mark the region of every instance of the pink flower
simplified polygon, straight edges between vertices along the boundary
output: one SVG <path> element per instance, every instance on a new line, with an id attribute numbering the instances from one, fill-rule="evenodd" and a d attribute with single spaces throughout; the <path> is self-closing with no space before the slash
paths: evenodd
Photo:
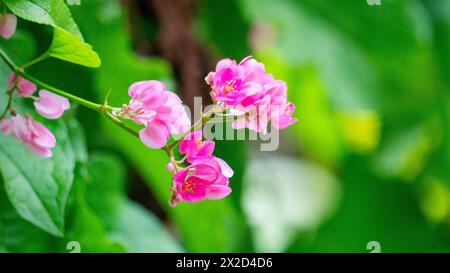
<path id="1" fill-rule="evenodd" d="M 287 102 L 287 87 L 285 81 L 275 80 L 271 74 L 267 74 L 263 64 L 258 62 L 249 56 L 241 61 L 239 64 L 232 60 L 226 59 L 222 60 L 217 64 L 215 72 L 210 72 L 205 80 L 212 88 L 211 95 L 214 101 L 240 116 L 233 124 L 234 129 L 248 128 L 257 132 L 266 132 L 269 123 L 273 118 L 278 122 L 274 126 L 281 129 L 287 127 L 296 122 L 296 118 L 291 118 L 294 108 L 292 104 Z M 281 107 L 284 114 L 276 114 Z"/>
<path id="2" fill-rule="evenodd" d="M 176 199 L 181 199 L 187 202 L 195 203 L 200 202 L 206 199 L 220 199 L 226 197 L 231 193 L 231 189 L 228 185 L 229 183 L 229 179 L 233 174 L 233 172 L 226 162 L 218 158 L 210 156 L 211 157 L 206 157 L 193 161 L 191 165 L 187 168 L 174 174 L 174 181 L 176 185 Z"/>
<path id="3" fill-rule="evenodd" d="M 117 114 L 125 118 L 131 119 L 138 124 L 144 124 L 146 127 L 141 130 L 139 135 L 144 144 L 151 148 L 160 148 L 164 147 L 169 139 L 171 134 L 180 134 L 186 131 L 190 126 L 190 121 L 178 96 L 172 92 L 166 90 L 166 86 L 160 81 L 151 80 L 149 81 L 143 81 L 132 84 L 129 89 L 129 94 L 132 98 L 129 104 L 124 106 Z"/>
<path id="4" fill-rule="evenodd" d="M 270 108 L 270 97 L 267 96 L 248 106 L 239 106 L 233 109 L 232 113 L 239 117 L 232 123 L 232 128 L 236 129 L 240 129 L 247 128 L 256 132 L 260 132 L 265 133 L 268 127 Z"/>
<path id="5" fill-rule="evenodd" d="M 23 117 L 23 116 L 16 114 L 11 117 L 3 120 L 0 123 L 0 129 L 3 133 L 7 134 L 11 134 L 19 141 L 24 143 L 26 147 L 35 153 L 41 156 L 46 157 L 51 157 L 52 153 L 51 149 L 56 145 L 56 140 L 53 134 L 43 125 L 34 120 L 32 117 L 27 115 Z"/>
<path id="6" fill-rule="evenodd" d="M 189 118 L 184 107 L 183 107 L 181 99 L 173 92 L 166 91 L 168 98 L 166 102 L 162 106 L 158 108 L 157 113 L 158 118 L 162 120 L 166 121 L 170 130 L 171 134 L 176 135 L 181 134 L 185 132 L 190 129 L 191 123 Z"/>
<path id="7" fill-rule="evenodd" d="M 50 92 L 46 90 L 39 90 L 39 97 L 34 103 L 37 112 L 42 116 L 49 119 L 56 119 L 62 116 L 65 110 L 70 109 L 70 104 L 68 99 L 58 95 Z"/>
<path id="8" fill-rule="evenodd" d="M 242 60 L 238 65 L 235 60 L 226 59 L 219 61 L 214 72 L 210 72 L 205 79 L 208 84 L 211 85 L 212 89 L 211 95 L 214 100 L 222 103 L 226 106 L 235 106 L 241 104 L 244 99 L 250 100 L 249 96 L 257 99 L 263 96 L 262 84 L 265 80 L 267 76 L 263 64 L 257 62 L 249 56 Z"/>
<path id="9" fill-rule="evenodd" d="M 194 131 L 185 137 L 181 142 L 179 148 L 179 152 L 186 155 L 189 162 L 197 158 L 206 157 L 212 156 L 214 150 L 215 144 L 213 141 L 209 140 L 202 141 L 202 131 Z"/>
<path id="10" fill-rule="evenodd" d="M 11 89 L 15 88 L 18 92 L 19 96 L 24 97 L 30 97 L 37 90 L 37 86 L 31 82 L 19 76 L 18 76 L 13 72 L 11 72 L 8 78 L 8 85 L 9 89 Z"/>
<path id="11" fill-rule="evenodd" d="M 16 30 L 17 23 L 17 19 L 15 15 L 13 14 L 7 14 L 1 15 L 0 13 L 0 34 L 3 38 L 8 39 L 12 37 Z"/>
<path id="12" fill-rule="evenodd" d="M 164 147 L 170 138 L 170 133 L 169 129 L 165 123 L 156 119 L 152 121 L 147 123 L 147 126 L 139 132 L 139 136 L 142 142 L 147 146 L 154 149 L 158 149 Z"/>
<path id="13" fill-rule="evenodd" d="M 276 109 L 276 110 L 272 109 L 272 124 L 278 129 L 284 129 L 296 122 L 297 120 L 296 118 L 292 118 L 292 115 L 295 109 L 295 105 L 290 102 L 287 102 L 287 103 Z"/>
<path id="14" fill-rule="evenodd" d="M 131 114 L 131 118 L 135 123 L 140 124 L 145 124 L 148 122 L 153 120 L 156 115 L 156 110 L 160 107 L 164 105 L 168 98 L 168 96 L 165 91 L 166 87 L 162 82 L 153 80 L 145 81 L 137 82 L 131 85 L 129 89 L 128 93 L 132 98 L 128 106 Z"/>

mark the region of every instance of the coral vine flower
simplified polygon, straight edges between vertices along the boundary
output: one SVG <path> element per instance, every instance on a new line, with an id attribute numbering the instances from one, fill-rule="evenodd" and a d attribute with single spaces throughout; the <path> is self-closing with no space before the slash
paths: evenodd
<path id="1" fill-rule="evenodd" d="M 295 108 L 292 103 L 287 102 L 287 87 L 285 81 L 275 80 L 271 74 L 267 74 L 263 64 L 258 62 L 250 56 L 242 60 L 238 65 L 234 60 L 226 59 L 219 61 L 214 72 L 210 72 L 205 79 L 212 89 L 211 94 L 213 100 L 224 107 L 232 110 L 231 112 L 239 115 L 239 119 L 233 123 L 233 128 L 237 129 L 244 128 L 248 128 L 257 132 L 265 132 L 268 126 L 268 122 L 272 121 L 275 127 L 282 129 L 291 125 L 297 121 L 292 115 Z"/>
<path id="2" fill-rule="evenodd" d="M 3 14 L 5 15 L 0 15 L 0 36 L 1 36 L 6 39 L 10 39 L 14 34 L 16 30 L 17 22 L 17 17 L 13 14 Z"/>
<path id="3" fill-rule="evenodd" d="M 190 126 L 190 121 L 178 96 L 172 92 L 166 90 L 166 86 L 160 81 L 151 80 L 138 82 L 131 85 L 128 93 L 132 98 L 129 104 L 124 106 L 117 114 L 132 120 L 138 124 L 144 124 L 146 127 L 141 130 L 139 135 L 144 144 L 151 148 L 157 149 L 164 147 L 169 139 L 171 134 L 179 134 L 187 130 Z"/>
<path id="4" fill-rule="evenodd" d="M 267 76 L 265 73 L 264 65 L 255 61 L 252 57 L 247 57 L 238 64 L 234 60 L 226 59 L 219 61 L 214 72 L 210 72 L 205 79 L 208 84 L 212 86 L 211 96 L 216 101 L 221 102 L 226 106 L 235 106 L 241 103 L 243 99 L 256 95 L 258 95 L 254 98 L 262 96 L 262 84 Z"/>
<path id="5" fill-rule="evenodd" d="M 3 120 L 0 123 L 0 129 L 3 133 L 8 134 L 12 134 L 16 139 L 25 144 L 26 147 L 38 155 L 45 157 L 51 157 L 52 153 L 51 149 L 56 145 L 56 140 L 54 136 L 45 126 L 40 123 L 36 121 L 30 116 L 23 116 L 16 114 L 11 117 Z"/>
<path id="6" fill-rule="evenodd" d="M 186 155 L 189 162 L 196 159 L 196 158 L 212 156 L 214 150 L 215 144 L 213 141 L 209 140 L 202 141 L 202 131 L 194 131 L 185 137 L 181 142 L 179 148 L 179 152 Z"/>
<path id="7" fill-rule="evenodd" d="M 229 195 L 232 190 L 228 185 L 229 183 L 229 179 L 234 173 L 227 163 L 220 159 L 212 156 L 204 157 L 193 161 L 191 165 L 187 168 L 174 174 L 174 181 L 176 185 L 177 197 L 187 202 L 195 203 L 200 202 L 206 199 L 220 199 Z"/>
<path id="8" fill-rule="evenodd" d="M 229 182 L 229 178 L 233 176 L 234 172 L 225 161 L 212 155 L 215 147 L 215 142 L 208 140 L 202 140 L 202 131 L 194 131 L 184 137 L 180 144 L 179 149 L 180 153 L 186 155 L 188 161 L 191 165 L 184 169 L 174 173 L 174 186 L 172 190 L 172 198 L 169 203 L 174 206 L 182 200 L 193 203 L 201 202 L 206 199 L 220 199 L 228 196 L 231 192 L 231 188 L 228 186 Z"/>
<path id="9" fill-rule="evenodd" d="M 287 103 L 283 105 L 276 111 L 272 111 L 272 123 L 276 128 L 281 129 L 287 128 L 289 126 L 296 122 L 297 120 L 296 118 L 292 118 L 292 115 L 295 109 L 295 105 L 291 102 L 287 102 Z"/>
<path id="10" fill-rule="evenodd" d="M 37 112 L 42 116 L 49 119 L 56 119 L 62 116 L 65 111 L 70 108 L 70 101 L 66 98 L 50 92 L 46 90 L 40 90 L 39 93 L 39 97 L 34 103 Z"/>
<path id="11" fill-rule="evenodd" d="M 23 97 L 31 97 L 36 90 L 37 90 L 37 86 L 33 83 L 19 76 L 18 76 L 13 72 L 11 72 L 8 78 L 8 85 L 9 89 L 11 89 L 15 88 L 20 96 Z"/>

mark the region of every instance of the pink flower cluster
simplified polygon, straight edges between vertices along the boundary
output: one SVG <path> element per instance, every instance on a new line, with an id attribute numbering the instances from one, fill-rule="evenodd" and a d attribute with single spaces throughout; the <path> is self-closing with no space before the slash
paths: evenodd
<path id="1" fill-rule="evenodd" d="M 10 39 L 12 37 L 16 30 L 17 22 L 17 17 L 13 14 L 5 14 L 1 15 L 0 13 L 0 36 L 1 36 L 6 39 Z"/>
<path id="2" fill-rule="evenodd" d="M 146 146 L 155 149 L 163 148 L 171 158 L 167 168 L 173 175 L 171 204 L 175 205 L 182 201 L 196 203 L 208 199 L 222 199 L 230 194 L 229 180 L 234 174 L 230 166 L 223 160 L 214 156 L 215 142 L 203 139 L 202 131 L 189 132 L 191 122 L 178 95 L 166 89 L 165 83 L 154 80 L 135 82 L 127 89 L 131 100 L 120 108 L 113 108 L 111 113 L 116 118 L 128 119 L 143 127 L 139 132 L 139 137 Z M 215 108 L 202 116 L 201 122 L 209 118 L 218 111 L 222 112 L 227 111 L 236 118 L 232 124 L 235 129 L 248 128 L 257 132 L 266 132 L 270 122 L 276 129 L 283 129 L 298 121 L 292 116 L 296 107 L 287 98 L 287 84 L 283 81 L 274 79 L 273 75 L 266 73 L 264 65 L 249 56 L 238 63 L 234 60 L 226 59 L 219 61 L 214 72 L 210 72 L 205 79 L 211 87 L 211 96 L 215 104 Z M 46 157 L 52 156 L 52 149 L 57 144 L 53 133 L 27 114 L 21 115 L 9 107 L 5 113 L 10 113 L 9 117 L 2 116 L 0 123 L 0 131 L 14 137 L 36 154 Z M 38 89 L 36 85 L 12 72 L 8 77 L 9 96 L 16 94 L 20 97 L 33 99 L 35 110 L 42 116 L 48 119 L 59 119 L 70 106 L 69 101 L 65 98 L 46 90 L 40 90 L 37 97 L 33 95 Z M 16 30 L 17 18 L 13 14 L 0 15 L 0 36 L 10 39 Z M 185 157 L 178 161 L 174 159 L 173 150 L 179 143 L 179 153 Z M 183 139 L 166 145 L 170 138 L 175 135 L 184 135 Z"/>
<path id="3" fill-rule="evenodd" d="M 196 203 L 208 199 L 220 199 L 229 195 L 232 191 L 229 185 L 229 178 L 233 176 L 233 171 L 229 165 L 222 159 L 213 156 L 214 146 L 214 142 L 209 140 L 202 140 L 202 131 L 195 131 L 186 136 L 181 142 L 179 149 L 180 153 L 185 155 L 189 165 L 181 170 L 175 170 L 173 179 L 175 186 L 173 190 L 171 204 L 175 205 L 182 200 L 187 202 Z"/>
<path id="4" fill-rule="evenodd" d="M 22 116 L 16 112 L 12 112 L 10 117 L 0 121 L 0 130 L 6 134 L 11 134 L 33 152 L 44 157 L 51 157 L 52 153 L 51 149 L 56 145 L 56 141 L 54 135 L 43 125 L 35 120 L 29 115 Z M 48 119 L 56 119 L 62 116 L 65 111 L 70 107 L 69 101 L 65 98 L 45 90 L 39 90 L 39 97 L 33 97 L 34 92 L 37 90 L 37 86 L 24 78 L 18 76 L 12 72 L 9 77 L 8 84 L 10 90 L 15 90 L 20 97 L 34 99 L 34 105 L 37 112 L 42 116 Z"/>
<path id="5" fill-rule="evenodd" d="M 24 143 L 26 147 L 35 153 L 44 157 L 51 157 L 52 153 L 51 149 L 56 145 L 56 140 L 53 134 L 44 126 L 40 123 L 34 120 L 31 116 L 27 115 L 23 116 L 17 114 L 13 114 L 10 118 L 5 119 L 0 122 L 0 129 L 3 133 L 7 134 L 11 134 L 18 140 Z"/>
<path id="6" fill-rule="evenodd" d="M 266 73 L 264 65 L 249 56 L 245 58 L 238 64 L 235 60 L 225 59 L 218 62 L 215 72 L 210 72 L 205 79 L 212 89 L 211 94 L 214 101 L 226 109 L 230 109 L 232 113 L 237 115 L 238 119 L 233 122 L 233 128 L 237 129 L 248 128 L 257 132 L 266 132 L 270 120 L 277 129 L 283 129 L 295 123 L 297 119 L 292 117 L 295 107 L 293 104 L 287 101 L 287 84 L 283 81 L 274 79 L 273 75 Z"/>
<path id="7" fill-rule="evenodd" d="M 132 99 L 118 111 L 114 114 L 133 120 L 137 124 L 142 124 L 146 126 L 140 131 L 139 135 L 144 144 L 151 148 L 157 149 L 165 146 L 171 135 L 177 135 L 187 131 L 190 127 L 190 121 L 179 97 L 174 93 L 166 90 L 166 86 L 162 82 L 154 80 L 136 82 L 131 85 L 128 92 Z"/>
<path id="8" fill-rule="evenodd" d="M 251 57 L 247 57 L 238 64 L 234 60 L 224 59 L 218 63 L 215 72 L 210 72 L 206 78 L 206 82 L 212 87 L 211 95 L 216 105 L 220 106 L 221 110 L 227 110 L 238 117 L 233 123 L 233 128 L 248 128 L 257 132 L 265 132 L 270 121 L 276 129 L 284 129 L 297 121 L 292 116 L 295 109 L 293 104 L 287 100 L 287 87 L 284 81 L 277 80 L 270 74 L 266 73 L 264 65 L 258 62 Z M 195 131 L 184 137 L 179 146 L 179 153 L 186 156 L 181 161 L 177 161 L 172 157 L 167 169 L 173 173 L 173 180 L 171 205 L 175 205 L 182 201 L 194 203 L 209 199 L 218 199 L 223 198 L 230 194 L 229 179 L 233 176 L 233 171 L 225 161 L 213 155 L 215 144 L 212 140 L 203 140 L 202 131 Z M 129 103 L 114 111 L 114 115 L 131 120 L 137 124 L 144 125 L 139 134 L 140 138 L 147 147 L 158 149 L 165 147 L 171 135 L 181 134 L 190 128 L 190 121 L 182 106 L 181 101 L 174 93 L 166 90 L 166 86 L 162 82 L 151 80 L 138 82 L 131 85 L 128 92 L 131 98 Z"/>

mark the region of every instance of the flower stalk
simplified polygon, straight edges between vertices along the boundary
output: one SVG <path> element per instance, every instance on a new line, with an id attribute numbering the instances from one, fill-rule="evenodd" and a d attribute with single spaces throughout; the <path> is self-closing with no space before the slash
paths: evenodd
<path id="1" fill-rule="evenodd" d="M 106 100 L 101 104 L 92 102 L 52 86 L 35 78 L 24 71 L 22 67 L 17 66 L 4 51 L 0 48 L 0 56 L 15 74 L 33 83 L 42 88 L 66 98 L 73 102 L 95 111 L 101 114 L 121 128 L 123 129 L 135 137 L 139 137 L 139 132 L 130 127 L 126 124 L 114 114 L 119 108 L 115 108 L 108 105 Z M 209 112 L 203 113 L 201 119 L 194 123 L 191 128 L 181 135 L 181 138 L 169 144 L 162 148 L 167 154 L 170 160 L 171 161 L 175 162 L 173 151 L 173 149 L 179 145 L 184 137 L 195 130 L 202 128 L 203 124 L 210 120 L 217 109 L 213 108 Z M 11 108 L 14 88 L 8 91 L 9 98 L 7 107 L 0 117 L 0 119 L 3 119 Z M 48 55 L 44 54 L 24 65 L 28 67 L 45 59 Z"/>
<path id="2" fill-rule="evenodd" d="M 7 105 L 3 113 L 1 114 L 0 119 L 1 120 L 7 115 L 8 111 L 10 111 L 12 107 L 13 93 L 14 89 L 11 89 L 7 91 L 8 99 Z"/>

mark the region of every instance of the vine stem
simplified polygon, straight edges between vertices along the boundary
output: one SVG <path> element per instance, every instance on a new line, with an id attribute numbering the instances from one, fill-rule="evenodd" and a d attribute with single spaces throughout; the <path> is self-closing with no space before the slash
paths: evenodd
<path id="1" fill-rule="evenodd" d="M 49 57 L 48 52 L 47 50 L 46 52 L 41 55 L 38 57 L 23 65 L 20 67 L 23 69 L 27 68 L 31 66 L 44 60 Z"/>
<path id="2" fill-rule="evenodd" d="M 179 139 L 175 141 L 163 148 L 170 156 L 169 152 L 171 152 L 176 146 L 180 144 L 183 139 L 190 133 L 194 131 L 200 127 L 201 128 L 202 128 L 204 123 L 208 122 L 215 113 L 216 113 L 217 109 L 214 107 L 207 112 L 202 114 L 201 118 L 192 125 L 191 128 L 181 135 Z"/>
<path id="3" fill-rule="evenodd" d="M 2 49 L 0 49 L 0 56 L 14 73 L 34 83 L 40 87 L 47 90 L 62 96 L 74 102 L 92 110 L 99 112 L 117 125 L 125 130 L 134 136 L 139 137 L 139 133 L 134 130 L 112 115 L 111 112 L 113 108 L 106 104 L 107 103 L 100 104 L 89 101 L 72 94 L 56 88 L 37 79 L 23 71 L 16 65 Z M 42 56 L 45 56 L 45 54 L 40 57 L 39 56 L 36 60 L 29 62 L 34 64 L 44 59 Z M 8 108 L 11 106 L 9 104 Z"/>
<path id="4" fill-rule="evenodd" d="M 4 51 L 0 47 L 0 56 L 10 68 L 14 72 L 18 75 L 34 83 L 40 87 L 47 90 L 67 98 L 72 101 L 85 107 L 98 112 L 117 125 L 132 135 L 139 138 L 139 132 L 138 132 L 124 123 L 122 121 L 112 114 L 113 108 L 107 104 L 106 98 L 103 104 L 95 103 L 59 89 L 39 80 L 28 74 L 15 64 Z M 174 161 L 173 149 L 181 143 L 182 139 L 190 133 L 198 129 L 199 127 L 202 128 L 204 123 L 208 122 L 218 111 L 217 107 L 213 107 L 208 111 L 202 114 L 201 118 L 193 124 L 191 128 L 182 134 L 180 138 L 162 148 L 167 154 L 170 160 Z M 48 55 L 44 54 L 26 64 L 25 67 L 35 64 L 45 59 Z M 1 116 L 2 119 L 11 107 L 12 97 L 12 91 L 10 94 L 7 108 Z"/>
<path id="5" fill-rule="evenodd" d="M 3 113 L 1 114 L 0 119 L 1 120 L 5 117 L 9 110 L 11 110 L 13 97 L 13 93 L 14 89 L 11 89 L 7 91 L 8 99 L 7 105 Z"/>

